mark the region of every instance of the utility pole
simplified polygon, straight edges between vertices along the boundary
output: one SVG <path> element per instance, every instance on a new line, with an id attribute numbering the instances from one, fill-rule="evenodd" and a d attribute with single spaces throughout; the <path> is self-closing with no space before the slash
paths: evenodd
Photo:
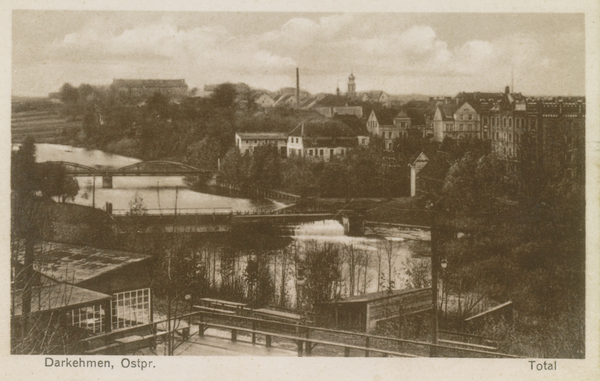
<path id="1" fill-rule="evenodd" d="M 439 235 L 436 206 L 433 203 L 430 210 L 431 214 L 431 250 L 432 254 L 431 259 L 432 283 L 432 294 L 433 316 L 433 330 L 432 343 L 436 345 L 438 344 L 438 305 L 437 301 L 438 293 L 438 264 L 439 260 L 438 257 Z M 430 349 L 430 357 L 437 357 L 437 348 L 432 346 Z"/>

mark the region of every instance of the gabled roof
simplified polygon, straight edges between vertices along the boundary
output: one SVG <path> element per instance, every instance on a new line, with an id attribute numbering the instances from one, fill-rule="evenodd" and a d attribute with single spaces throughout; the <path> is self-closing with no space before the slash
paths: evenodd
<path id="1" fill-rule="evenodd" d="M 414 166 L 417 162 L 418 161 L 425 161 L 429 162 L 429 159 L 427 155 L 421 150 L 420 150 L 413 154 L 409 160 L 409 164 Z"/>
<path id="2" fill-rule="evenodd" d="M 359 97 L 364 98 L 365 94 L 369 101 L 375 101 L 377 102 L 385 92 L 384 91 L 376 90 L 371 90 L 373 91 L 368 91 L 359 93 Z"/>
<path id="3" fill-rule="evenodd" d="M 453 121 L 454 119 L 454 114 L 457 109 L 458 109 L 458 105 L 454 104 L 440 104 L 436 107 L 441 111 L 442 120 L 445 121 Z"/>
<path id="4" fill-rule="evenodd" d="M 143 261 L 152 257 L 147 255 L 129 252 L 97 248 L 46 241 L 40 244 L 43 255 L 39 255 L 34 265 L 35 270 L 58 281 L 76 285 L 80 283 L 115 270 L 130 264 Z M 18 259 L 22 264 L 24 253 L 24 248 L 18 252 Z"/>
<path id="5" fill-rule="evenodd" d="M 291 94 L 283 94 L 275 99 L 275 104 L 277 105 L 288 102 L 293 101 L 295 101 L 295 96 Z"/>
<path id="6" fill-rule="evenodd" d="M 357 105 L 356 102 L 351 100 L 346 97 L 329 94 L 323 96 L 315 103 L 314 107 L 340 107 L 348 105 L 352 106 L 353 105 Z"/>
<path id="7" fill-rule="evenodd" d="M 393 118 L 409 118 L 407 114 L 404 110 L 402 110 Z"/>
<path id="8" fill-rule="evenodd" d="M 353 132 L 358 136 L 368 136 L 369 134 L 368 130 L 367 130 L 365 122 L 360 119 L 355 115 L 339 115 L 337 114 L 333 116 L 333 119 L 338 120 L 342 122 L 352 129 Z"/>
<path id="9" fill-rule="evenodd" d="M 380 126 L 393 125 L 394 125 L 394 117 L 398 114 L 398 110 L 388 109 L 381 109 L 377 110 L 373 110 L 374 113 Z"/>
<path id="10" fill-rule="evenodd" d="M 308 137 L 329 137 L 327 138 L 336 137 L 355 137 L 356 133 L 351 128 L 341 121 L 334 119 L 312 119 L 308 121 L 300 123 L 290 131 L 289 136 Z"/>

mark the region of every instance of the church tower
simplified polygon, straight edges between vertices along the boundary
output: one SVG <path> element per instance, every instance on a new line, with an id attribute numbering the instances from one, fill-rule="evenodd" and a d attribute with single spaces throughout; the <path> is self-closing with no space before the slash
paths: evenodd
<path id="1" fill-rule="evenodd" d="M 348 96 L 350 97 L 354 97 L 356 96 L 356 92 L 355 77 L 352 72 L 351 73 L 348 79 Z"/>

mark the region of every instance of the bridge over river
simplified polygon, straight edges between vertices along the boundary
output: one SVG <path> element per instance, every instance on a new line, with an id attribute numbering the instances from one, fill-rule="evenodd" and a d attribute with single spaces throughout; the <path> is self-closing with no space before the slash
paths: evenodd
<path id="1" fill-rule="evenodd" d="M 145 161 L 125 166 L 120 168 L 92 167 L 78 163 L 59 161 L 47 161 L 47 163 L 54 163 L 62 165 L 66 169 L 66 174 L 76 177 L 102 177 L 103 181 L 103 188 L 112 188 L 112 176 L 159 176 L 163 177 L 170 176 L 200 176 L 210 174 L 212 171 L 197 168 L 186 164 L 170 161 Z"/>

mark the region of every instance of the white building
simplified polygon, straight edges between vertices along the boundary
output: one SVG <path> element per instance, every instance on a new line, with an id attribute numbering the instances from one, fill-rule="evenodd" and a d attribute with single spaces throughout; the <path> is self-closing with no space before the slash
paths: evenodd
<path id="1" fill-rule="evenodd" d="M 241 154 L 252 154 L 252 153 L 256 147 L 264 145 L 271 145 L 277 147 L 278 151 L 282 156 L 286 156 L 287 150 L 287 135 L 284 133 L 266 133 L 263 132 L 259 133 L 235 133 L 236 145 Z"/>

